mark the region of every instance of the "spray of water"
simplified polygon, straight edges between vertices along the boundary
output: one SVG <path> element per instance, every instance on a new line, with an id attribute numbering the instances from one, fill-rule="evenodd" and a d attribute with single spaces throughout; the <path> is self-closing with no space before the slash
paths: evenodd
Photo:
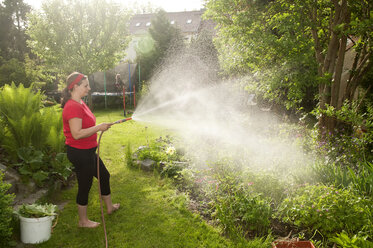
<path id="1" fill-rule="evenodd" d="M 142 98 L 135 111 L 133 118 L 139 121 L 147 122 L 166 127 L 175 131 L 183 138 L 183 142 L 188 151 L 197 162 L 202 165 L 212 161 L 216 161 L 221 156 L 230 156 L 248 166 L 264 169 L 271 169 L 288 173 L 290 167 L 296 167 L 306 163 L 306 158 L 288 141 L 274 136 L 279 122 L 275 115 L 260 110 L 252 104 L 252 100 L 249 95 L 239 88 L 238 84 L 233 81 L 217 81 L 212 75 L 210 68 L 197 57 L 186 54 L 179 54 L 162 67 L 151 80 L 148 94 Z"/>

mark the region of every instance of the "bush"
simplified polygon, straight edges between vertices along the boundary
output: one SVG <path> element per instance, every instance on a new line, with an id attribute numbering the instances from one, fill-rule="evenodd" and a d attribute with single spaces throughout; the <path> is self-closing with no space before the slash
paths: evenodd
<path id="1" fill-rule="evenodd" d="M 41 187 L 49 178 L 50 183 L 57 179 L 64 182 L 71 173 L 71 163 L 66 159 L 65 150 L 61 109 L 59 106 L 43 107 L 43 102 L 44 96 L 39 92 L 35 92 L 30 88 L 26 88 L 21 84 L 17 87 L 13 84 L 11 85 L 5 85 L 0 91 L 0 128 L 4 131 L 1 146 L 6 151 L 10 161 L 15 165 L 15 167 L 26 180 L 32 178 Z"/>
<path id="2" fill-rule="evenodd" d="M 226 158 L 214 164 L 209 171 L 211 178 L 205 177 L 206 185 L 210 185 L 210 192 L 207 192 L 211 200 L 211 204 L 215 211 L 213 216 L 223 227 L 226 233 L 227 233 L 232 237 L 241 239 L 250 236 L 262 236 L 269 233 L 270 227 L 270 218 L 272 213 L 269 201 L 260 194 L 254 192 L 251 182 L 244 182 L 240 168 L 237 168 L 235 164 L 230 163 Z"/>
<path id="3" fill-rule="evenodd" d="M 356 102 L 351 102 L 346 101 L 343 105 L 340 110 L 336 110 L 334 107 L 330 106 L 325 110 L 319 111 L 328 116 L 335 118 L 342 123 L 333 133 L 328 133 L 324 132 L 322 135 L 325 139 L 318 143 L 320 154 L 326 157 L 327 161 L 334 161 L 339 164 L 353 168 L 358 164 L 364 161 L 373 161 L 372 145 L 373 143 L 373 107 L 372 103 L 366 103 L 366 108 L 363 113 L 359 112 L 359 104 Z"/>
<path id="4" fill-rule="evenodd" d="M 241 184 L 242 185 L 230 185 L 228 194 L 221 192 L 215 200 L 214 205 L 216 209 L 214 216 L 224 228 L 227 233 L 234 237 L 261 236 L 268 234 L 270 227 L 270 219 L 272 212 L 271 213 L 270 203 L 259 194 L 253 193 L 248 190 L 248 188 Z"/>
<path id="5" fill-rule="evenodd" d="M 184 160 L 183 156 L 181 155 L 168 138 L 164 140 L 161 136 L 160 138 L 152 142 L 151 142 L 149 146 L 143 146 L 138 149 L 136 153 L 136 157 L 140 160 L 151 159 L 157 163 L 158 170 L 162 176 L 173 178 L 177 178 L 181 171 L 184 167 L 182 163 L 178 163 Z"/>
<path id="6" fill-rule="evenodd" d="M 302 228 L 306 228 L 310 233 L 317 230 L 323 235 L 329 238 L 340 232 L 345 231 L 350 235 L 358 233 L 369 235 L 373 235 L 373 217 L 371 207 L 373 203 L 371 199 L 362 197 L 352 188 L 342 189 L 337 189 L 333 187 L 318 185 L 299 187 L 291 196 L 285 199 L 279 207 L 276 215 L 286 223 L 290 223 Z"/>
<path id="7" fill-rule="evenodd" d="M 0 246 L 3 247 L 9 247 L 9 243 L 11 239 L 12 232 L 12 228 L 11 226 L 13 210 L 11 206 L 14 198 L 14 195 L 10 194 L 7 194 L 8 189 L 9 191 L 10 185 L 3 182 L 3 174 L 0 170 Z"/>
<path id="8" fill-rule="evenodd" d="M 40 150 L 47 136 L 43 134 L 41 122 L 41 115 L 40 110 L 42 102 L 42 96 L 39 92 L 35 93 L 29 88 L 24 88 L 22 84 L 18 87 L 13 84 L 11 85 L 5 85 L 0 92 L 0 105 L 1 127 L 4 131 L 5 137 L 2 145 L 13 160 L 17 160 L 17 150 L 22 147 L 27 147 L 31 145 Z"/>

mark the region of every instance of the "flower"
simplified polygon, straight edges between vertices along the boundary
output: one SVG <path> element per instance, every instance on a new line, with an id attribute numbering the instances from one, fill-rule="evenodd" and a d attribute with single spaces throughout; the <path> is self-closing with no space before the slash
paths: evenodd
<path id="1" fill-rule="evenodd" d="M 176 151 L 177 150 L 173 147 L 171 146 L 166 149 L 166 154 L 171 155 L 173 155 Z"/>
<path id="2" fill-rule="evenodd" d="M 248 185 L 249 186 L 253 185 L 254 183 L 253 182 L 249 182 Z"/>

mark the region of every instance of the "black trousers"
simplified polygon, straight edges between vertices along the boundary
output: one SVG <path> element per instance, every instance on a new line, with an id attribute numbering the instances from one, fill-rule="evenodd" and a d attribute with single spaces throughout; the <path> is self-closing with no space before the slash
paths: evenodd
<path id="1" fill-rule="evenodd" d="M 77 178 L 78 184 L 78 191 L 76 199 L 76 203 L 84 206 L 88 204 L 88 196 L 92 185 L 93 177 L 97 177 L 97 160 L 96 149 L 97 147 L 89 149 L 78 149 L 67 145 L 67 156 L 69 160 L 74 166 Z M 101 194 L 105 196 L 111 194 L 110 187 L 110 175 L 103 162 L 100 157 L 99 161 L 100 175 L 100 180 Z"/>

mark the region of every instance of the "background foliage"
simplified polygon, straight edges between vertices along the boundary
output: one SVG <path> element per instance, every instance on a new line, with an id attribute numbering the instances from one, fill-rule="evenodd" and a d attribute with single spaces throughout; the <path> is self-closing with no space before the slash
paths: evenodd
<path id="1" fill-rule="evenodd" d="M 67 74 L 73 71 L 78 71 L 87 74 L 111 68 L 115 66 L 124 55 L 124 51 L 129 42 L 126 22 L 127 23 L 130 15 L 118 5 L 107 1 L 85 1 L 75 0 L 63 1 L 53 0 L 55 1 L 44 2 L 42 6 L 42 11 L 34 12 L 29 15 L 29 27 L 26 32 L 30 37 L 28 44 L 31 48 L 32 52 L 45 62 L 46 66 L 57 73 L 62 73 Z M 71 14 L 77 12 L 78 9 L 80 14 Z"/>

